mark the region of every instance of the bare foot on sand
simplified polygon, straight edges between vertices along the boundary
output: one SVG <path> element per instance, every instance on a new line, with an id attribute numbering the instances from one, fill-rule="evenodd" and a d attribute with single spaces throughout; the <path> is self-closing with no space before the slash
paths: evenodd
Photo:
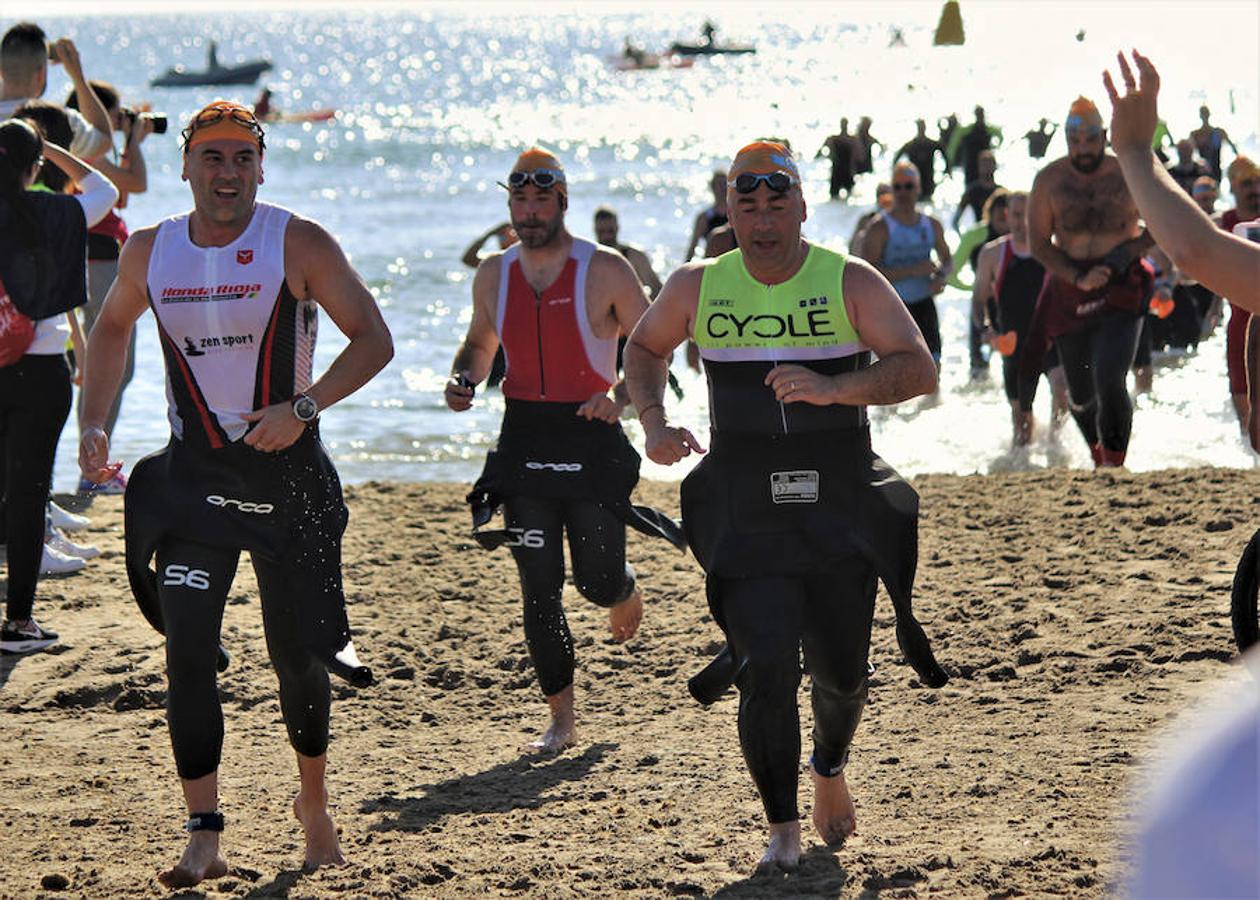
<path id="1" fill-rule="evenodd" d="M 345 866 L 346 861 L 341 851 L 335 824 L 327 808 L 327 797 L 307 797 L 299 793 L 294 802 L 294 814 L 303 827 L 305 835 L 305 848 L 304 869 L 312 870 L 322 866 Z"/>
<path id="2" fill-rule="evenodd" d="M 629 640 L 636 633 L 643 615 L 643 605 L 641 592 L 636 588 L 631 595 L 621 602 L 613 606 L 609 610 L 610 630 L 615 641 L 622 642 Z"/>
<path id="3" fill-rule="evenodd" d="M 546 698 L 551 715 L 551 722 L 545 733 L 539 738 L 530 743 L 530 748 L 545 753 L 558 753 L 576 742 L 576 733 L 573 693 L 573 686 L 569 685 L 557 693 Z"/>
<path id="4" fill-rule="evenodd" d="M 830 777 L 825 777 L 811 769 L 815 791 L 815 800 L 813 812 L 813 824 L 820 837 L 829 845 L 837 845 L 856 832 L 856 810 L 848 789 L 843 773 Z"/>
<path id="5" fill-rule="evenodd" d="M 553 721 L 541 737 L 531 742 L 529 746 L 533 749 L 545 753 L 557 753 L 574 744 L 576 740 L 576 734 L 575 723 L 571 720 L 567 722 Z"/>
<path id="6" fill-rule="evenodd" d="M 784 823 L 770 824 L 770 829 L 768 846 L 755 871 L 755 875 L 772 875 L 796 871 L 799 866 L 801 851 L 800 828 L 799 820 Z"/>
<path id="7" fill-rule="evenodd" d="M 179 889 L 193 887 L 204 880 L 221 878 L 227 874 L 227 863 L 219 851 L 219 833 L 211 831 L 197 831 L 190 835 L 189 844 L 177 865 L 159 875 L 158 879 L 162 885 L 169 889 Z"/>

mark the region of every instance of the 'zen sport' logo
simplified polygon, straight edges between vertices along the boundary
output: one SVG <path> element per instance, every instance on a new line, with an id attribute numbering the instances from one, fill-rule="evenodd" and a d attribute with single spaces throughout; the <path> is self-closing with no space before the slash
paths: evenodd
<path id="1" fill-rule="evenodd" d="M 220 495 L 211 494 L 205 498 L 207 503 L 220 508 L 234 508 L 244 513 L 264 515 L 272 513 L 274 509 L 274 504 L 268 503 L 260 503 L 224 497 Z"/>
<path id="2" fill-rule="evenodd" d="M 249 333 L 238 335 L 225 335 L 194 338 L 187 336 L 183 338 L 185 345 L 184 354 L 189 357 L 203 356 L 218 351 L 247 349 L 255 346 L 255 336 Z"/>

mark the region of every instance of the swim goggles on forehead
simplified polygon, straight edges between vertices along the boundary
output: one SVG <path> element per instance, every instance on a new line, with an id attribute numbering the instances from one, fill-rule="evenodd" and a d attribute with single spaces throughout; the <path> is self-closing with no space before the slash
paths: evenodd
<path id="1" fill-rule="evenodd" d="M 563 171 L 547 168 L 541 168 L 530 171 L 514 171 L 509 174 L 506 186 L 512 189 L 519 189 L 531 183 L 541 189 L 549 189 L 558 184 L 566 184 L 566 178 Z"/>
<path id="2" fill-rule="evenodd" d="M 798 179 L 784 172 L 778 171 L 770 173 L 742 173 L 733 180 L 727 182 L 728 187 L 733 188 L 738 194 L 749 194 L 755 191 L 760 184 L 764 182 L 771 191 L 777 193 L 784 193 L 792 186 L 799 183 Z"/>
<path id="3" fill-rule="evenodd" d="M 1070 115 L 1065 122 L 1065 130 L 1069 132 L 1074 132 L 1083 134 L 1091 137 L 1100 134 L 1102 130 L 1102 126 L 1096 123 L 1088 122 L 1080 116 Z"/>
<path id="4" fill-rule="evenodd" d="M 202 111 L 194 117 L 182 131 L 182 136 L 185 146 L 199 129 L 213 125 L 225 119 L 229 119 L 238 124 L 242 125 L 256 137 L 261 150 L 264 142 L 264 132 L 258 120 L 250 110 L 238 107 L 212 107 Z"/>

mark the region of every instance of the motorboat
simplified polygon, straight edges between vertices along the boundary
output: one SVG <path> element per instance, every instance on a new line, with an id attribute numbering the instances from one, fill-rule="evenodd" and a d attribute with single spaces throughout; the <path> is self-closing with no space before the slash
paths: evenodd
<path id="1" fill-rule="evenodd" d="M 166 73 L 150 81 L 151 87 L 179 87 L 233 85 L 249 85 L 255 83 L 261 74 L 272 69 L 272 63 L 264 58 L 231 65 L 222 65 L 217 60 L 217 45 L 212 42 L 209 47 L 207 68 L 202 70 L 191 70 L 179 65 L 169 68 Z"/>

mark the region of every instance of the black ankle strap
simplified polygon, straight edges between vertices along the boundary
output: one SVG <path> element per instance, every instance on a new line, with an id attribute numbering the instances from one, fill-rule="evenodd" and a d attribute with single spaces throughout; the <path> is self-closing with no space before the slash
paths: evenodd
<path id="1" fill-rule="evenodd" d="M 223 832 L 225 820 L 221 814 L 216 812 L 208 812 L 204 813 L 192 813 L 184 828 L 189 832 L 204 831 Z"/>

